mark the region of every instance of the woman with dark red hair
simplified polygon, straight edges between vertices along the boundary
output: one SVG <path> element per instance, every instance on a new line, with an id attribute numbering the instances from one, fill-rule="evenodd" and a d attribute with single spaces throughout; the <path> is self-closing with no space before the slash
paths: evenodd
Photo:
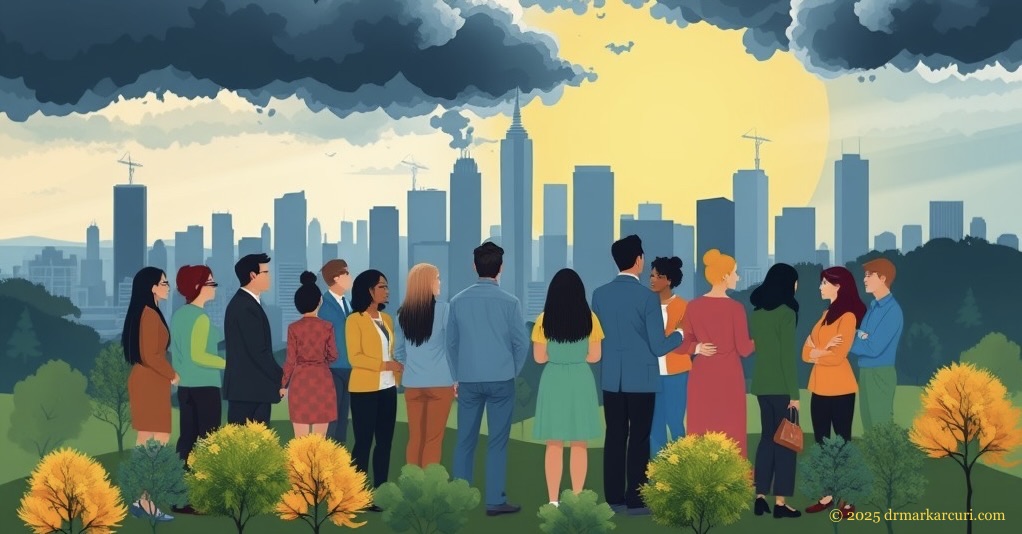
<path id="1" fill-rule="evenodd" d="M 814 436 L 817 443 L 822 445 L 824 438 L 829 437 L 832 429 L 846 441 L 851 441 L 857 382 L 848 359 L 848 353 L 866 310 L 865 305 L 859 296 L 857 286 L 852 274 L 845 267 L 832 267 L 822 271 L 820 289 L 822 298 L 831 302 L 828 307 L 807 338 L 802 349 L 802 360 L 813 365 L 807 388 L 812 393 L 810 410 Z M 833 507 L 833 497 L 828 495 L 806 509 L 807 513 L 816 513 Z M 856 510 L 852 504 L 840 503 L 843 514 L 848 517 Z"/>
<path id="2" fill-rule="evenodd" d="M 215 298 L 218 285 L 214 280 L 210 268 L 203 265 L 186 265 L 178 271 L 176 282 L 177 291 L 186 299 L 186 304 L 174 312 L 171 322 L 172 361 L 181 378 L 178 390 L 180 435 L 177 445 L 177 453 L 186 462 L 197 440 L 218 428 L 221 422 L 221 372 L 225 367 L 225 359 L 219 355 L 218 346 L 223 339 L 223 334 L 211 321 L 204 308 L 207 303 Z M 195 514 L 195 510 L 188 505 L 182 508 L 174 508 L 175 512 Z"/>

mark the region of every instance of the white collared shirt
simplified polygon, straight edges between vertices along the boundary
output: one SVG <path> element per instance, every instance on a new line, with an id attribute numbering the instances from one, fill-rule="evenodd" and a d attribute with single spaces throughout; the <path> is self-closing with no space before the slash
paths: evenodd
<path id="1" fill-rule="evenodd" d="M 343 295 L 338 295 L 331 290 L 328 290 L 328 292 L 336 301 L 341 308 L 343 313 L 348 316 L 350 310 L 346 306 L 346 304 L 343 299 L 344 299 Z"/>
<path id="2" fill-rule="evenodd" d="M 388 362 L 392 361 L 390 347 L 393 342 L 385 332 L 385 324 L 381 317 L 380 319 L 376 319 L 370 318 L 377 328 L 383 350 L 382 355 L 383 362 Z M 381 371 L 379 387 L 380 391 L 396 386 L 396 378 L 393 371 Z"/>
<path id="3" fill-rule="evenodd" d="M 619 272 L 618 275 L 621 276 L 621 275 L 630 276 L 637 280 L 638 282 L 639 278 L 638 275 L 631 273 L 623 272 Z"/>
<path id="4" fill-rule="evenodd" d="M 261 304 L 260 296 L 254 293 L 246 288 L 242 287 L 241 289 L 253 297 L 256 301 L 256 302 Z"/>

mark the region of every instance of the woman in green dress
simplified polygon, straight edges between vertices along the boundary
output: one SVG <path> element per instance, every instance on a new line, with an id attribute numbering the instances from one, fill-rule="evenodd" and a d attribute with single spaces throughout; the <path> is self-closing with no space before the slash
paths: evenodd
<path id="1" fill-rule="evenodd" d="M 587 441 L 601 436 L 603 429 L 600 419 L 596 383 L 589 365 L 598 362 L 601 357 L 601 341 L 604 335 L 596 315 L 592 313 L 587 302 L 585 288 L 578 274 L 570 269 L 561 269 L 552 279 L 549 285 L 543 313 L 537 318 L 532 336 L 535 362 L 545 366 L 540 380 L 533 431 L 535 439 L 546 441 L 545 471 L 550 503 L 557 505 L 563 466 L 563 447 L 566 441 L 570 443 L 570 473 L 573 491 L 577 494 L 583 490 L 587 469 Z"/>

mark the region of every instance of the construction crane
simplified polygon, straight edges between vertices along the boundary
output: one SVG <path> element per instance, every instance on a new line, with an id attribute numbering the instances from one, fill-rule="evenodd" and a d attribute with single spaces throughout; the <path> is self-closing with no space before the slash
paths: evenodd
<path id="1" fill-rule="evenodd" d="M 753 129 L 747 132 L 741 136 L 744 138 L 754 140 L 755 144 L 755 169 L 760 171 L 760 159 L 759 155 L 760 145 L 766 142 L 771 142 L 771 140 L 756 135 L 756 131 L 757 130 Z M 749 135 L 750 131 L 753 135 Z"/>
<path id="2" fill-rule="evenodd" d="M 123 164 L 128 165 L 129 171 L 129 184 L 133 184 L 133 174 L 136 167 L 140 167 L 144 166 L 141 163 L 133 162 L 130 157 L 130 153 L 126 153 L 118 162 Z"/>
<path id="3" fill-rule="evenodd" d="M 412 175 L 412 191 L 417 190 L 416 179 L 417 181 L 417 171 L 421 169 L 422 170 L 428 170 L 428 167 L 423 166 L 419 164 L 413 159 L 408 159 L 407 157 L 401 161 L 401 163 L 410 167 Z"/>

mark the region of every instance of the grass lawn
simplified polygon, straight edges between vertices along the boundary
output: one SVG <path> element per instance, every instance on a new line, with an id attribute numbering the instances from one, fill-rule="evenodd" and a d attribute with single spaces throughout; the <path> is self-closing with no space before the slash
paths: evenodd
<path id="1" fill-rule="evenodd" d="M 512 501 L 523 506 L 522 513 L 492 518 L 485 516 L 483 504 L 472 512 L 464 533 L 524 533 L 539 532 L 538 508 L 546 502 L 543 462 L 544 449 L 540 445 L 511 441 L 509 454 L 510 462 L 507 491 Z M 974 507 L 976 512 L 1005 512 L 1008 521 L 974 523 L 974 533 L 987 534 L 1018 532 L 1022 521 L 1022 513 L 1011 509 L 1022 491 L 1022 480 L 981 466 L 974 473 L 975 494 Z M 964 506 L 964 479 L 960 468 L 950 460 L 926 460 L 925 469 L 930 482 L 923 500 L 907 510 L 960 511 Z M 831 532 L 832 525 L 825 514 L 781 521 L 768 517 L 756 517 L 750 512 L 745 513 L 737 524 L 710 531 L 735 533 L 768 532 L 817 534 Z M 182 516 L 169 523 L 161 524 L 157 531 L 165 533 L 228 533 L 236 531 L 228 518 Z M 27 532 L 15 515 L 19 499 L 25 488 L 25 481 L 19 480 L 0 485 L 0 533 Z M 269 534 L 310 532 L 309 527 L 300 521 L 284 522 L 272 516 L 261 516 L 252 520 L 245 532 L 253 534 Z M 655 524 L 650 517 L 615 516 L 614 520 L 620 533 L 651 534 L 681 531 Z M 902 522 L 895 525 L 895 532 L 928 534 L 965 532 L 965 523 Z M 390 478 L 395 480 L 403 463 L 404 449 L 399 445 L 407 442 L 407 426 L 398 424 Z M 602 477 L 602 450 L 590 450 L 590 466 L 587 486 L 600 492 Z M 367 534 L 391 532 L 380 515 L 367 513 L 362 517 L 369 523 L 358 531 Z M 885 531 L 881 524 L 846 523 L 840 526 L 840 532 L 880 533 Z M 128 516 L 119 532 L 143 534 L 149 532 L 148 524 Z M 486 437 L 481 437 L 477 464 L 477 487 L 481 487 L 485 471 L 483 466 Z M 111 453 L 98 457 L 111 473 L 116 473 L 119 454 Z M 455 432 L 449 429 L 445 444 L 444 464 L 450 466 Z M 291 437 L 290 424 L 275 421 L 274 425 L 283 440 Z M 790 501 L 799 508 L 809 504 L 812 498 L 798 494 Z M 760 437 L 753 434 L 749 439 L 750 448 L 754 448 Z M 324 531 L 341 531 L 338 527 L 330 525 Z"/>

